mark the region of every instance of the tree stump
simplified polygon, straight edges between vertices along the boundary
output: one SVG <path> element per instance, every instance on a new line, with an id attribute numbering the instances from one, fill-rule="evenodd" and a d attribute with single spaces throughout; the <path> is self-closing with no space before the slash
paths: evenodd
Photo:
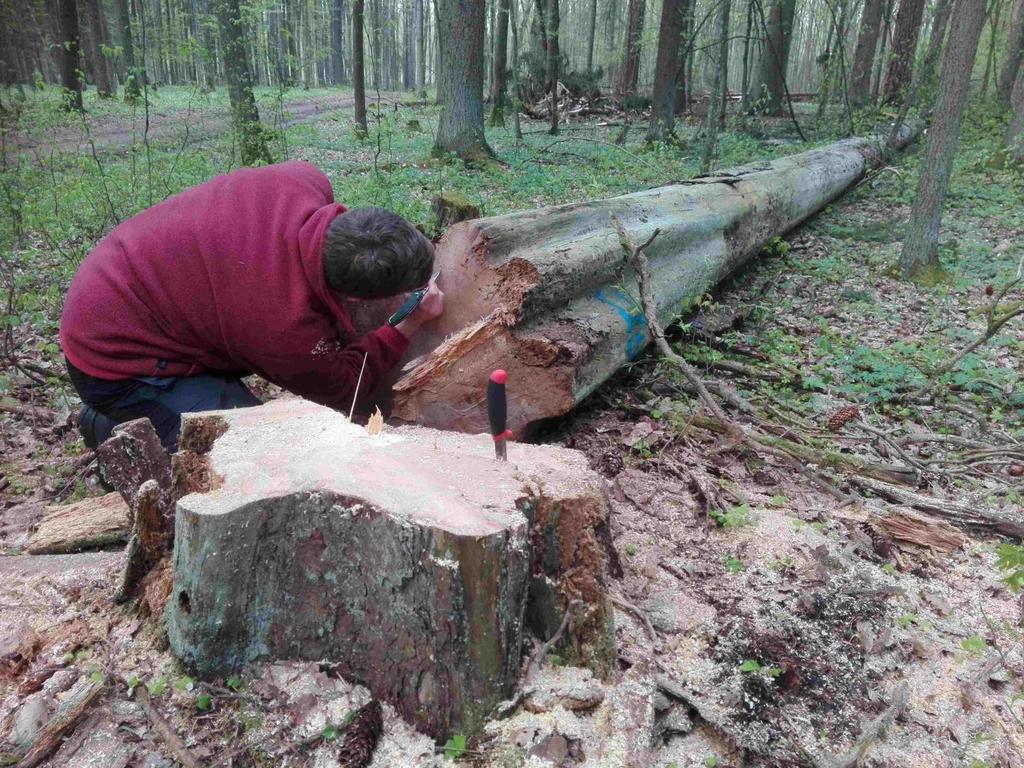
<path id="1" fill-rule="evenodd" d="M 373 436 L 334 411 L 300 400 L 283 400 L 257 408 L 185 416 L 183 436 L 193 431 L 217 435 L 191 461 L 203 480 L 178 501 L 172 596 L 167 610 L 172 649 L 201 676 L 225 675 L 258 658 L 331 659 L 346 678 L 363 684 L 436 739 L 477 732 L 496 704 L 512 695 L 520 668 L 524 613 L 532 574 L 546 581 L 553 605 L 579 599 L 587 607 L 572 629 L 579 648 L 604 648 L 606 666 L 615 652 L 603 582 L 606 556 L 597 529 L 607 525 L 608 504 L 601 481 L 578 452 L 550 446 L 511 445 L 508 463 L 495 460 L 492 438 L 404 427 Z M 542 563 L 533 559 L 534 540 L 550 540 L 549 528 L 573 533 Z"/>

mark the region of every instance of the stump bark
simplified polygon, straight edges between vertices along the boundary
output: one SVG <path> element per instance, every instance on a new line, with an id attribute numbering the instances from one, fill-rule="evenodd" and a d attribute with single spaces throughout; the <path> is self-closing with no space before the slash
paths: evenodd
<path id="1" fill-rule="evenodd" d="M 549 582 L 552 605 L 581 599 L 586 607 L 571 641 L 607 668 L 614 656 L 611 615 L 602 586 L 605 558 L 599 529 L 607 524 L 608 503 L 600 480 L 577 452 L 549 446 L 511 446 L 509 463 L 494 460 L 492 439 L 404 426 L 373 437 L 337 413 L 301 400 L 284 400 L 256 408 L 185 416 L 183 436 L 218 425 L 206 451 L 192 457 L 204 481 L 177 502 L 173 590 L 168 608 L 169 640 L 174 651 L 202 676 L 225 675 L 258 658 L 331 659 L 346 678 L 362 683 L 428 734 L 442 740 L 452 733 L 476 734 L 496 704 L 512 695 L 519 672 L 525 609 L 532 574 Z M 545 538 L 557 519 L 573 535 L 542 563 L 533 561 L 534 540 Z"/>
<path id="2" fill-rule="evenodd" d="M 647 250 L 659 319 L 667 325 L 715 285 L 760 251 L 772 238 L 785 233 L 851 188 L 866 172 L 884 161 L 884 138 L 850 139 L 797 155 L 611 199 L 552 207 L 465 222 L 453 226 L 438 244 L 436 262 L 446 296 L 446 313 L 415 336 L 406 369 L 393 388 L 392 417 L 429 426 L 471 432 L 486 430 L 486 413 L 481 404 L 481 387 L 494 367 L 508 370 L 509 426 L 518 433 L 541 419 L 565 414 L 623 365 L 638 355 L 648 342 L 647 326 L 638 302 L 635 276 L 624 264 L 620 241 L 609 220 L 614 213 L 635 243 L 645 242 L 656 228 L 661 233 Z M 374 328 L 394 306 L 363 305 L 356 313 L 359 327 Z M 897 134 L 897 148 L 909 144 L 920 128 L 903 127 Z"/>

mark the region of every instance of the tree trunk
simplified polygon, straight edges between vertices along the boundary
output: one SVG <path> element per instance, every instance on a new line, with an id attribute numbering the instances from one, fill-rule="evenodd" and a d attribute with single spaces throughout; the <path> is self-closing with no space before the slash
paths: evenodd
<path id="1" fill-rule="evenodd" d="M 435 152 L 441 155 L 455 153 L 466 162 L 478 163 L 494 156 L 486 141 L 483 120 L 483 55 L 485 16 L 485 4 L 479 0 L 439 0 L 440 29 L 446 31 L 438 90 L 442 106 L 434 147 Z"/>
<path id="2" fill-rule="evenodd" d="M 417 41 L 417 84 L 424 101 L 426 98 L 426 63 L 427 59 L 426 42 L 426 18 L 424 14 L 424 0 L 414 0 L 414 35 Z"/>
<path id="3" fill-rule="evenodd" d="M 252 90 L 252 77 L 249 65 L 245 31 L 242 25 L 239 0 L 215 0 L 226 79 L 228 84 L 233 126 L 239 146 L 242 163 L 248 165 L 272 162 Z"/>
<path id="4" fill-rule="evenodd" d="M 333 0 L 332 5 L 333 13 L 331 19 L 331 71 L 333 83 L 337 85 L 345 84 L 346 79 L 344 31 L 348 16 L 344 0 Z"/>
<path id="5" fill-rule="evenodd" d="M 757 111 L 770 115 L 782 115 L 785 97 L 787 65 L 792 38 L 793 21 L 795 12 L 795 0 L 775 0 L 772 5 L 769 17 L 765 20 L 764 29 L 766 38 L 759 64 L 759 76 L 755 87 L 756 93 L 753 102 Z"/>
<path id="6" fill-rule="evenodd" d="M 628 21 L 622 65 L 619 81 L 618 95 L 622 97 L 635 95 L 637 91 L 639 72 L 645 9 L 645 0 L 629 0 Z"/>
<path id="7" fill-rule="evenodd" d="M 712 166 L 716 148 L 719 125 L 724 114 L 725 98 L 727 91 L 729 32 L 729 19 L 732 0 L 719 0 L 713 37 L 716 41 L 717 48 L 713 82 L 710 92 L 701 165 L 701 175 L 708 174 Z"/>
<path id="8" fill-rule="evenodd" d="M 923 163 L 900 260 L 900 270 L 904 277 L 932 282 L 942 274 L 938 255 L 938 238 L 949 181 L 960 137 L 961 118 L 968 94 L 972 69 L 981 31 L 986 19 L 986 3 L 979 0 L 956 3 L 949 39 L 942 61 L 938 98 L 930 131 L 926 158 Z"/>
<path id="9" fill-rule="evenodd" d="M 1012 114 L 1005 138 L 1007 153 L 1010 159 L 1016 163 L 1020 164 L 1024 163 L 1024 67 L 1020 67 L 1012 90 L 1011 97 Z"/>
<path id="10" fill-rule="evenodd" d="M 892 47 L 892 51 L 886 76 L 882 102 L 886 104 L 900 104 L 907 88 L 911 84 L 914 59 L 921 26 L 925 0 L 901 0 L 897 16 Z M 984 0 L 966 0 L 970 2 L 985 4 Z"/>
<path id="11" fill-rule="evenodd" d="M 879 37 L 885 0 L 865 0 L 865 4 L 855 50 L 850 78 L 849 95 L 850 104 L 854 107 L 864 107 L 869 103 L 872 68 Z"/>
<path id="12" fill-rule="evenodd" d="M 560 12 L 558 0 L 548 0 L 547 11 L 547 81 L 551 104 L 549 133 L 555 136 L 558 132 L 559 121 L 558 102 L 558 89 L 560 49 L 559 43 L 560 29 Z"/>
<path id="13" fill-rule="evenodd" d="M 507 57 L 510 0 L 498 0 L 498 7 L 496 21 L 493 68 L 490 97 L 492 106 L 489 122 L 490 126 L 504 126 L 505 120 Z"/>
<path id="14" fill-rule="evenodd" d="M 519 51 L 519 34 L 516 17 L 516 2 L 513 0 L 509 5 L 510 16 L 509 21 L 512 38 L 511 96 L 511 105 L 513 112 L 513 119 L 514 135 L 517 143 L 522 142 L 523 137 L 521 128 L 520 111 Z"/>
<path id="15" fill-rule="evenodd" d="M 606 677 L 615 661 L 614 621 L 607 590 L 607 561 L 601 537 L 611 509 L 602 482 L 581 453 L 566 448 L 515 444 L 512 462 L 494 461 L 493 447 L 471 436 L 414 428 L 392 428 L 376 439 L 335 411 L 298 399 L 247 409 L 186 416 L 179 465 L 198 469 L 182 476 L 201 481 L 178 505 L 172 598 L 166 611 L 169 642 L 176 655 L 204 677 L 230 675 L 257 658 L 330 659 L 343 678 L 366 685 L 374 697 L 391 703 L 402 717 L 441 743 L 455 732 L 474 738 L 500 702 L 512 697 L 520 671 L 525 622 L 548 638 L 547 616 L 566 613 L 569 595 L 582 602 L 568 639 L 558 647 Z M 213 436 L 190 449 L 186 436 L 191 432 Z M 222 478 L 216 490 L 201 482 L 202 476 Z"/>
<path id="16" fill-rule="evenodd" d="M 745 115 L 749 109 L 750 93 L 750 59 L 751 39 L 753 28 L 753 22 L 756 11 L 755 6 L 756 0 L 748 0 L 746 11 L 746 21 L 742 61 L 741 97 L 740 112 Z"/>
<path id="17" fill-rule="evenodd" d="M 487 428 L 486 411 L 480 407 L 480 387 L 495 367 L 509 371 L 509 426 L 521 434 L 529 423 L 566 413 L 616 371 L 639 354 L 648 341 L 646 323 L 637 310 L 634 277 L 622 272 L 623 251 L 608 216 L 614 212 L 636 243 L 644 242 L 656 228 L 661 232 L 648 249 L 660 319 L 667 325 L 711 288 L 762 250 L 766 241 L 783 234 L 837 198 L 884 161 L 884 138 L 850 140 L 755 166 L 725 171 L 719 176 L 656 188 L 616 198 L 558 206 L 459 223 L 446 232 L 436 250 L 436 265 L 445 275 L 458 274 L 458 282 L 449 285 L 446 313 L 414 338 L 406 360 L 425 355 L 394 387 L 393 417 L 444 428 L 483 433 Z M 378 327 L 382 318 L 366 316 L 356 321 L 359 329 Z M 908 143 L 914 132 L 905 128 L 898 144 Z"/>
<path id="18" fill-rule="evenodd" d="M 354 92 L 354 117 L 356 134 L 361 137 L 366 137 L 368 133 L 365 92 L 364 49 L 364 0 L 353 0 L 352 21 L 352 48 L 353 64 L 352 69 Z"/>
<path id="19" fill-rule="evenodd" d="M 946 34 L 948 23 L 954 4 L 954 0 L 938 0 L 934 13 L 928 46 L 920 68 L 918 92 L 930 90 L 936 71 Z"/>
<path id="20" fill-rule="evenodd" d="M 678 83 L 677 76 L 680 66 L 680 51 L 683 26 L 689 0 L 664 0 L 662 7 L 652 101 L 651 119 L 646 138 L 648 142 L 660 141 L 674 134 L 674 121 Z"/>
<path id="21" fill-rule="evenodd" d="M 105 16 L 100 0 L 82 0 L 82 10 L 90 32 L 87 53 L 96 87 L 98 96 L 108 98 L 115 95 L 116 87 L 114 80 L 111 62 L 103 49 L 111 49 L 110 38 L 107 29 Z"/>
<path id="22" fill-rule="evenodd" d="M 69 110 L 80 112 L 84 111 L 82 94 L 83 90 L 81 71 L 80 38 L 76 0 L 58 0 L 59 51 L 61 64 L 61 79 L 64 92 L 64 106 Z"/>
<path id="23" fill-rule="evenodd" d="M 1003 65 L 1000 71 L 997 83 L 997 92 L 1001 100 L 1005 103 L 1010 103 L 1012 92 L 1021 63 L 1024 46 L 1024 0 L 1015 0 L 1011 12 L 1010 23 L 1007 40 L 1007 49 Z"/>
<path id="24" fill-rule="evenodd" d="M 587 48 L 587 59 L 586 70 L 588 75 L 593 72 L 593 64 L 597 17 L 598 0 L 591 0 L 589 15 L 589 28 Z"/>

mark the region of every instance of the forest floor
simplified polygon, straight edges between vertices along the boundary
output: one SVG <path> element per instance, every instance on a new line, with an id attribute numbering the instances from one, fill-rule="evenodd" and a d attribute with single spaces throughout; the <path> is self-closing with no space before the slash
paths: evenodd
<path id="1" fill-rule="evenodd" d="M 573 414 L 551 425 L 543 438 L 582 450 L 610 483 L 614 542 L 625 572 L 616 583 L 620 678 L 604 684 L 550 656 L 535 693 L 511 716 L 493 723 L 482 743 L 437 749 L 386 710 L 385 732 L 373 766 L 427 766 L 451 760 L 487 766 L 620 766 L 631 748 L 647 766 L 853 766 L 900 766 L 1024 766 L 1024 605 L 1003 579 L 992 520 L 1020 520 L 1024 503 L 1024 322 L 1013 321 L 934 384 L 927 398 L 906 397 L 930 382 L 931 372 L 986 329 L 986 308 L 1019 270 L 1024 249 L 1024 177 L 995 163 L 1000 121 L 978 105 L 958 159 L 943 232 L 942 256 L 950 279 L 933 289 L 918 288 L 893 277 L 921 154 L 917 148 L 767 251 L 671 331 L 673 345 L 710 381 L 731 393 L 730 417 L 774 435 L 813 459 L 819 471 L 802 475 L 783 452 L 753 449 L 721 434 L 702 414 L 679 371 L 650 352 L 604 386 Z M 201 764 L 237 766 L 330 765 L 346 716 L 367 697 L 316 664 L 257 664 L 240 677 L 207 683 L 192 680 L 173 660 L 152 620 L 109 603 L 120 552 L 35 557 L 19 554 L 46 504 L 98 494 L 93 461 L 71 428 L 74 405 L 61 371 L 56 329 L 61 298 L 79 257 L 116 219 L 231 165 L 228 137 L 194 149 L 180 135 L 149 148 L 133 144 L 126 156 L 94 157 L 64 151 L 5 153 L 5 360 L 0 387 L 0 737 L 13 741 L 29 736 L 69 688 L 102 682 L 103 692 L 49 765 L 166 766 L 167 756 L 137 702 L 140 684 Z M 278 152 L 320 163 L 345 203 L 388 205 L 431 230 L 429 200 L 441 189 L 457 189 L 489 213 L 616 194 L 694 175 L 695 126 L 683 125 L 680 144 L 647 149 L 636 134 L 622 147 L 608 146 L 619 127 L 580 123 L 560 141 L 533 122 L 520 146 L 506 129 L 488 132 L 503 163 L 477 171 L 428 159 L 434 109 L 392 105 L 380 111 L 368 142 L 352 137 L 346 114 L 292 126 L 277 139 Z M 736 125 L 724 138 L 720 167 L 801 150 L 784 122 Z M 804 117 L 816 141 L 828 141 L 835 126 Z M 62 118 L 32 103 L 33 128 Z"/>

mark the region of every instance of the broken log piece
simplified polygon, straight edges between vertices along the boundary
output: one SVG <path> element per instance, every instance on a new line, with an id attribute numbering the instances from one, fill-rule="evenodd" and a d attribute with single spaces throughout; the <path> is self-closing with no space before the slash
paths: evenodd
<path id="1" fill-rule="evenodd" d="M 46 760 L 59 746 L 64 735 L 75 726 L 93 702 L 104 691 L 106 683 L 103 679 L 96 679 L 82 675 L 61 702 L 56 712 L 38 733 L 32 745 L 17 765 L 21 768 L 33 768 Z"/>
<path id="2" fill-rule="evenodd" d="M 48 507 L 37 529 L 32 535 L 26 549 L 31 554 L 63 554 L 104 547 L 125 541 L 130 528 L 130 510 L 118 493 L 110 493 L 103 496 L 89 498 L 67 505 Z"/>
<path id="3" fill-rule="evenodd" d="M 132 509 L 139 489 L 148 480 L 156 481 L 160 491 L 159 500 L 161 510 L 165 517 L 168 533 L 173 534 L 174 499 L 170 457 L 164 449 L 152 424 L 148 419 L 142 418 L 115 426 L 112 436 L 98 448 L 102 471 L 127 504 Z"/>
<path id="4" fill-rule="evenodd" d="M 469 432 L 486 431 L 486 415 L 481 405 L 483 384 L 494 367 L 509 371 L 509 427 L 519 433 L 532 422 L 566 413 L 628 361 L 636 357 L 648 342 L 647 326 L 637 300 L 636 277 L 624 265 L 620 241 L 608 218 L 614 213 L 635 243 L 644 242 L 656 228 L 662 232 L 648 250 L 659 320 L 665 325 L 692 306 L 704 293 L 755 255 L 774 237 L 782 235 L 844 193 L 882 162 L 885 137 L 847 140 L 796 155 L 725 171 L 713 177 L 660 187 L 620 197 L 478 219 L 453 226 L 438 244 L 435 266 L 443 271 L 439 284 L 446 294 L 446 312 L 414 337 L 406 371 L 394 387 L 393 416 L 404 421 Z M 357 313 L 357 327 L 367 330 L 381 323 L 392 305 Z M 907 145 L 918 129 L 903 128 L 899 146 Z"/>
<path id="5" fill-rule="evenodd" d="M 363 684 L 427 733 L 441 740 L 454 732 L 474 735 L 498 703 L 511 696 L 520 670 L 524 612 L 532 571 L 551 581 L 556 599 L 578 598 L 587 604 L 574 641 L 580 648 L 602 648 L 614 659 L 612 635 L 589 638 L 586 633 L 608 632 L 611 613 L 600 590 L 605 562 L 596 527 L 607 526 L 608 501 L 601 481 L 579 452 L 550 446 L 510 445 L 508 462 L 495 461 L 492 438 L 404 426 L 373 437 L 340 414 L 301 400 L 282 400 L 256 408 L 216 412 L 228 425 L 206 456 L 218 486 L 179 499 L 174 550 L 174 585 L 167 613 L 170 644 L 175 653 L 202 676 L 224 675 L 257 658 L 330 659 L 347 679 Z M 576 545 L 546 549 L 545 564 L 531 563 L 530 517 L 545 529 L 575 531 Z"/>
<path id="6" fill-rule="evenodd" d="M 480 208 L 467 197 L 459 192 L 449 190 L 441 193 L 432 199 L 432 209 L 435 215 L 436 224 L 439 229 L 445 229 L 457 223 L 480 217 Z"/>
<path id="7" fill-rule="evenodd" d="M 911 507 L 920 512 L 943 519 L 960 528 L 972 531 L 989 534 L 997 534 L 1019 540 L 1024 539 L 1024 513 L 1018 508 L 1001 511 L 996 511 L 975 505 L 949 500 L 945 500 L 918 493 L 878 480 L 865 477 L 854 477 L 851 481 L 862 489 L 867 490 L 893 503 Z"/>

